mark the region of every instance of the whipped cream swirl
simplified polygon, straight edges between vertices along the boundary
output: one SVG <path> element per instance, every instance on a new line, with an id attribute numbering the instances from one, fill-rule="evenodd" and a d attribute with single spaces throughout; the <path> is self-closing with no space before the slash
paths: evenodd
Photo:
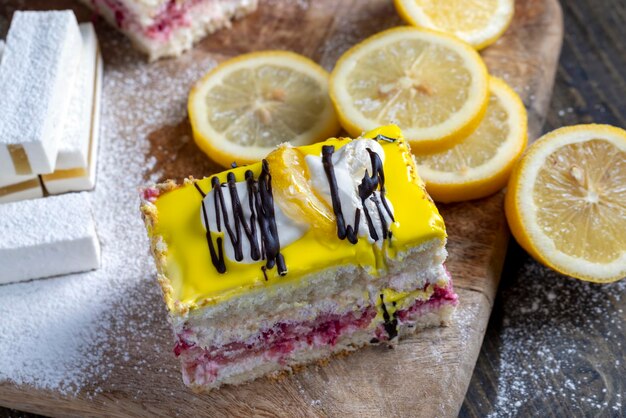
<path id="1" fill-rule="evenodd" d="M 388 234 L 387 226 L 393 222 L 393 208 L 390 201 L 384 196 L 381 189 L 373 191 L 371 195 L 364 199 L 361 198 L 360 188 L 364 183 L 365 179 L 376 175 L 376 169 L 373 165 L 372 153 L 376 154 L 382 164 L 384 163 L 385 155 L 383 148 L 377 141 L 370 139 L 359 139 L 352 141 L 332 154 L 332 163 L 337 186 L 337 196 L 345 222 L 349 226 L 354 227 L 358 222 L 358 230 L 354 231 L 358 237 L 366 238 L 371 243 L 376 242 L 380 247 Z M 307 155 L 305 158 L 311 175 L 311 184 L 331 207 L 333 204 L 331 186 L 322 159 L 318 156 Z M 371 225 L 376 233 L 370 230 Z M 389 212 L 385 209 L 389 207 Z"/>

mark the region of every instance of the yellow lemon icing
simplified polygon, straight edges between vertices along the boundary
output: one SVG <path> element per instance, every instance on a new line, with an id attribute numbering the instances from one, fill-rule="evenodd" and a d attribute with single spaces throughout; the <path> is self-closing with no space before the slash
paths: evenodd
<path id="1" fill-rule="evenodd" d="M 386 270 L 385 258 L 395 258 L 404 250 L 435 238 L 444 239 L 446 235 L 444 223 L 436 207 L 425 191 L 409 150 L 399 128 L 395 126 L 385 126 L 367 133 L 362 137 L 375 138 L 378 134 L 397 140 L 393 142 L 379 141 L 385 153 L 384 168 L 386 196 L 393 206 L 395 222 L 389 226 L 393 237 L 380 247 L 360 238 L 356 244 L 338 238 L 336 234 L 326 236 L 311 228 L 301 238 L 281 249 L 289 272 L 283 276 L 279 276 L 276 268 L 268 269 L 264 274 L 261 267 L 265 266 L 265 260 L 251 263 L 241 263 L 225 258 L 226 271 L 220 274 L 212 263 L 201 218 L 202 197 L 191 182 L 160 195 L 154 203 L 156 207 L 156 221 L 151 231 L 151 236 L 158 236 L 167 247 L 165 273 L 172 288 L 172 300 L 167 301 L 171 310 L 175 304 L 191 309 L 208 304 L 220 302 L 258 287 L 270 287 L 278 283 L 297 280 L 304 276 L 332 267 L 357 264 L 375 275 Z M 333 145 L 338 149 L 353 140 L 342 138 L 333 138 L 323 142 L 298 148 L 303 154 L 321 156 L 322 145 Z M 243 181 L 245 171 L 252 170 L 256 179 L 261 171 L 261 162 L 251 165 L 232 169 L 216 175 L 221 182 L 225 182 L 228 172 L 233 173 L 237 181 Z M 211 189 L 211 176 L 197 181 L 197 185 L 207 194 Z M 215 240 L 219 235 L 227 242 L 223 232 L 219 233 L 212 231 Z"/>

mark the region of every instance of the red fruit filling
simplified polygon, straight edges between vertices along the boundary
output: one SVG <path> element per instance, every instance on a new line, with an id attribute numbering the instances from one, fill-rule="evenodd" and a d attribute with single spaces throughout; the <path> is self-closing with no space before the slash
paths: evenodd
<path id="1" fill-rule="evenodd" d="M 144 34 L 149 37 L 154 39 L 158 39 L 162 41 L 167 41 L 172 31 L 177 28 L 191 24 L 187 16 L 187 11 L 194 5 L 200 2 L 199 0 L 186 1 L 181 3 L 175 0 L 170 0 L 162 11 L 156 16 L 152 25 L 144 29 Z"/>
<path id="2" fill-rule="evenodd" d="M 261 355 L 280 364 L 284 363 L 294 351 L 310 347 L 335 346 L 340 337 L 348 336 L 359 330 L 366 329 L 377 314 L 376 308 L 369 307 L 361 311 L 342 314 L 323 314 L 313 321 L 296 323 L 280 322 L 268 329 L 264 329 L 246 341 L 237 341 L 220 346 L 200 347 L 192 341 L 193 333 L 189 330 L 185 330 L 179 335 L 174 347 L 174 354 L 181 357 L 185 383 L 193 382 L 200 384 L 214 381 L 222 367 Z M 393 317 L 399 325 L 416 319 L 423 312 L 437 308 L 444 304 L 455 305 L 458 298 L 450 285 L 444 289 L 436 286 L 430 299 L 426 301 L 417 301 L 408 308 L 394 312 Z M 375 338 L 380 341 L 386 341 L 390 338 L 384 324 L 380 324 L 375 331 Z"/>
<path id="3" fill-rule="evenodd" d="M 143 190 L 143 196 L 144 200 L 154 203 L 159 196 L 160 194 L 159 190 L 155 188 L 147 188 Z"/>
<path id="4" fill-rule="evenodd" d="M 116 22 L 117 26 L 122 29 L 129 29 L 142 32 L 147 37 L 164 42 L 168 41 L 172 31 L 179 27 L 189 25 L 188 11 L 197 4 L 203 2 L 209 3 L 212 0 L 189 0 L 182 2 L 175 0 L 170 0 L 164 5 L 156 16 L 154 16 L 152 25 L 143 28 L 121 1 L 117 0 L 92 0 L 96 10 L 101 7 L 111 10 Z"/>

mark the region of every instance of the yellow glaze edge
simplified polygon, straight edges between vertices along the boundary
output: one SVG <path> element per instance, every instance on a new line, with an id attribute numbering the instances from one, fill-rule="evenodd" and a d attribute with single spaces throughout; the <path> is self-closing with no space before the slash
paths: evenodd
<path id="1" fill-rule="evenodd" d="M 362 237 L 355 246 L 346 240 L 339 240 L 336 235 L 322 237 L 311 229 L 299 240 L 281 249 L 289 271 L 286 276 L 279 277 L 275 268 L 267 271 L 267 282 L 261 270 L 265 261 L 249 264 L 237 263 L 226 259 L 226 273 L 218 273 L 211 262 L 200 213 L 202 197 L 191 182 L 161 194 L 154 203 L 156 210 L 152 227 L 148 231 L 152 239 L 156 239 L 166 246 L 164 272 L 169 294 L 167 300 L 169 309 L 183 311 L 192 310 L 202 306 L 218 303 L 254 289 L 297 280 L 304 276 L 332 267 L 358 264 L 375 276 L 386 270 L 386 260 L 396 258 L 399 253 L 435 238 L 445 239 L 446 235 L 444 222 L 433 202 L 425 191 L 422 181 L 419 177 L 408 145 L 398 127 L 390 125 L 369 132 L 362 137 L 373 138 L 380 134 L 398 140 L 391 142 L 379 141 L 385 152 L 384 166 L 386 195 L 393 205 L 396 222 L 390 226 L 393 237 L 390 242 L 385 240 L 382 251 Z M 352 140 L 344 138 L 332 138 L 323 142 L 298 148 L 305 154 L 321 155 L 322 145 L 333 145 L 338 149 Z M 227 173 L 232 172 L 238 181 L 242 181 L 246 170 L 252 170 L 257 178 L 261 169 L 261 163 L 256 163 L 215 174 L 221 182 L 225 182 Z M 206 194 L 211 190 L 210 176 L 196 182 Z"/>

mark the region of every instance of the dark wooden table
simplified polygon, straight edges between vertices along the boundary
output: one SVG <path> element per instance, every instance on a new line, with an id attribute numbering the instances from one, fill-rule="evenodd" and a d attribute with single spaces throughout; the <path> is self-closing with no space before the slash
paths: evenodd
<path id="1" fill-rule="evenodd" d="M 460 416 L 551 416 L 564 417 L 585 416 L 626 417 L 626 280 L 610 285 L 588 284 L 561 276 L 540 265 L 532 259 L 512 240 L 490 322 Z M 622 0 L 561 0 L 564 13 L 565 37 L 550 110 L 544 131 L 549 131 L 565 125 L 584 123 L 606 123 L 626 128 L 626 2 Z"/>
<path id="2" fill-rule="evenodd" d="M 583 283 L 558 275 L 539 265 L 512 241 L 507 258 L 498 295 L 476 368 L 460 416 L 626 416 L 626 280 L 609 286 Z M 545 128 L 546 132 L 565 125 L 594 122 L 626 127 L 626 2 L 622 0 L 564 0 L 565 38 L 551 108 Z M 30 414 L 0 408 L 0 417 L 35 417 Z"/>

